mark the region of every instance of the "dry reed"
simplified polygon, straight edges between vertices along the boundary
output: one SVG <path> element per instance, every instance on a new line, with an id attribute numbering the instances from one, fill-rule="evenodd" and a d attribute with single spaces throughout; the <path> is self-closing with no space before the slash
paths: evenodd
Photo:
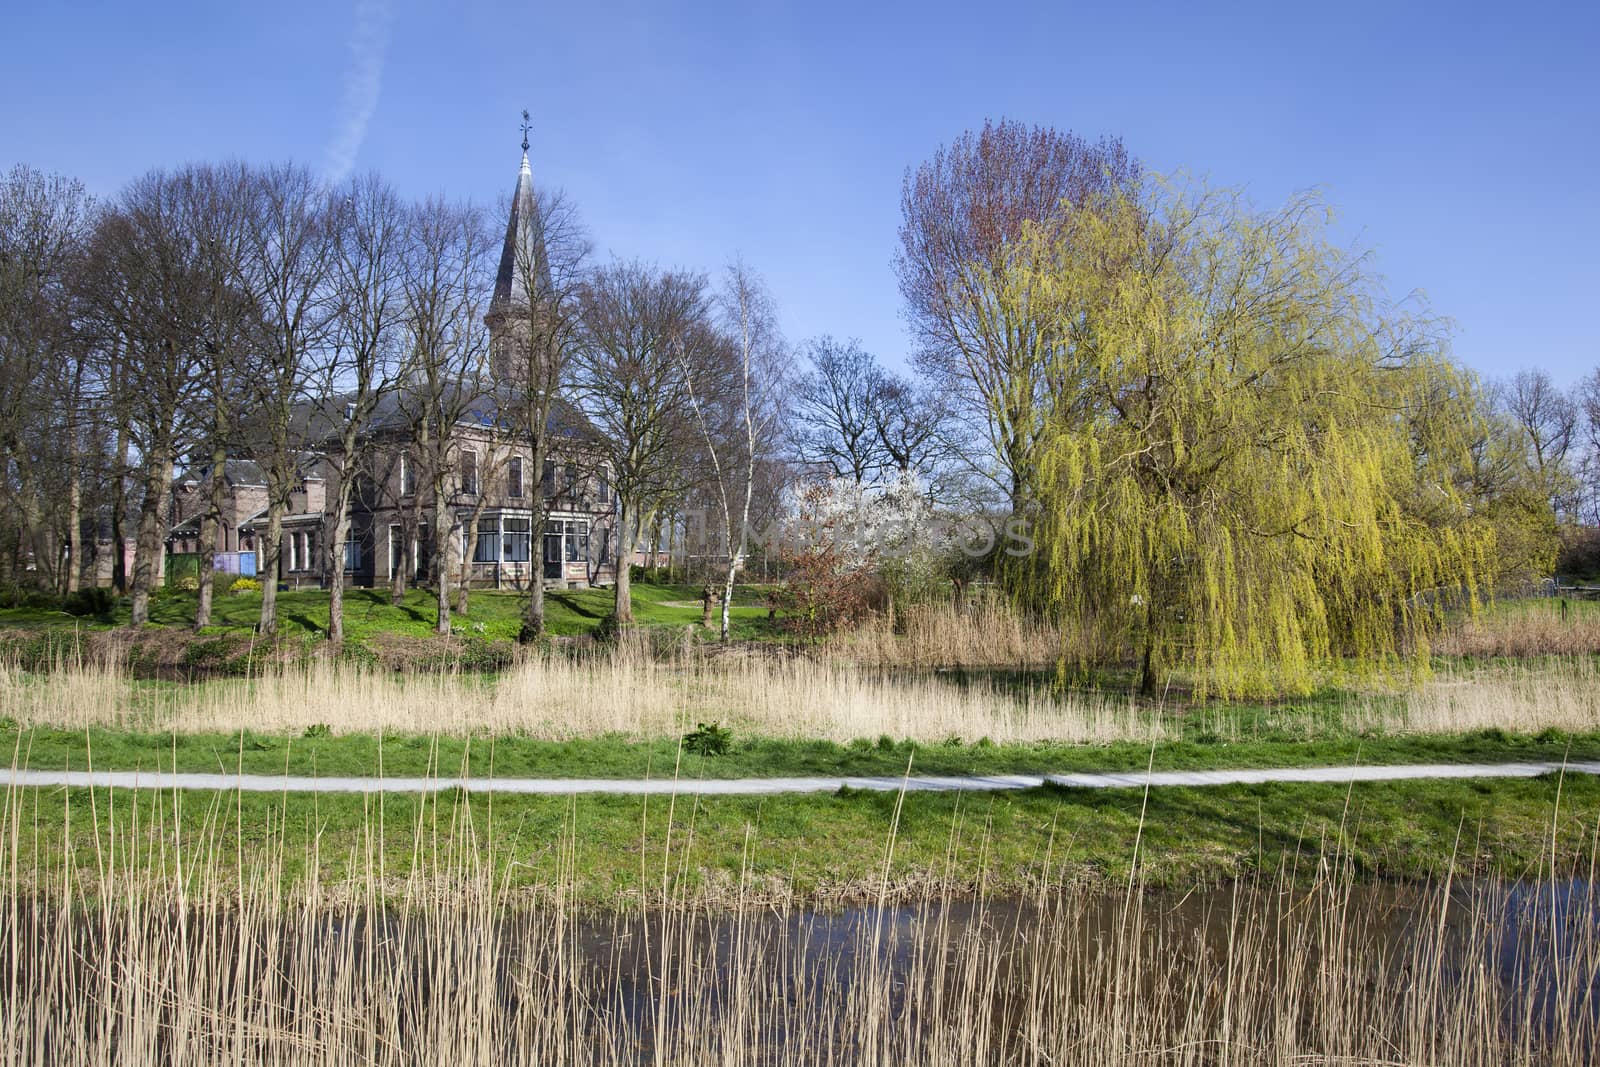
<path id="1" fill-rule="evenodd" d="M 329 1065 L 498 1064 L 1046 1065 L 1328 1063 L 1590 1064 L 1596 1048 L 1600 936 L 1592 857 L 1548 857 L 1551 880 L 1529 886 L 1446 883 L 1407 891 L 1397 911 L 1355 886 L 1351 866 L 1335 853 L 1309 890 L 1270 877 L 1241 883 L 1203 905 L 1143 895 L 1135 881 L 1112 899 L 1042 893 L 1025 902 L 957 901 L 935 889 L 917 908 L 867 909 L 838 918 L 746 908 L 711 916 L 677 894 L 670 850 L 644 880 L 660 882 L 652 909 L 601 916 L 579 915 L 559 892 L 536 908 L 521 907 L 492 872 L 493 826 L 464 817 L 443 839 L 420 842 L 408 870 L 388 872 L 376 840 L 361 847 L 353 885 L 285 884 L 282 839 L 236 854 L 225 800 L 199 837 L 176 841 L 175 798 L 105 797 L 93 810 L 73 813 L 97 842 L 94 870 L 75 870 L 69 853 L 53 889 L 30 892 L 25 805 L 11 796 L 0 810 L 0 1063 L 75 1066 L 131 1063 Z M 568 850 L 555 849 L 562 879 L 573 877 Z M 404 886 L 398 899 L 379 899 L 391 876 Z"/>
<path id="2" fill-rule="evenodd" d="M 1439 635 L 1433 643 L 1433 650 L 1441 655 L 1456 656 L 1527 658 L 1546 656 L 1576 656 L 1600 654 L 1600 611 L 1592 610 L 1594 605 L 1583 602 L 1569 603 L 1545 599 L 1485 612 L 1476 618 L 1468 618 Z"/>
<path id="3" fill-rule="evenodd" d="M 1093 743 L 1171 741 L 1188 719 L 1232 740 L 1244 736 L 1247 721 L 1224 707 L 1175 709 L 1121 695 L 1051 690 L 1048 675 L 977 676 L 930 670 L 883 670 L 829 658 L 758 655 L 659 659 L 625 648 L 605 655 L 533 657 L 493 678 L 447 671 L 401 675 L 330 661 L 271 666 L 255 677 L 177 686 L 134 682 L 113 662 L 62 661 L 51 673 L 34 674 L 0 663 L 0 716 L 22 724 L 80 729 L 91 726 L 185 732 L 253 730 L 296 734 L 323 723 L 336 732 L 525 736 L 558 740 L 611 735 L 641 740 L 677 736 L 701 720 L 719 720 L 747 736 L 844 741 L 885 735 L 933 744 L 949 738 Z M 1493 728 L 1523 733 L 1600 730 L 1600 667 L 1589 657 L 1446 668 L 1424 683 L 1395 693 L 1359 692 L 1340 697 L 1326 716 L 1306 715 L 1292 725 L 1310 737 L 1330 728 L 1391 733 L 1447 733 Z"/>

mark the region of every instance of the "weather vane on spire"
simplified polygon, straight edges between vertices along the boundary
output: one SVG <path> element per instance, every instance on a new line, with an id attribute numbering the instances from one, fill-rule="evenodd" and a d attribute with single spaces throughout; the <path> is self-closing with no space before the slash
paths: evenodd
<path id="1" fill-rule="evenodd" d="M 522 112 L 522 117 L 521 130 L 523 135 L 522 148 L 525 153 L 529 150 L 529 142 L 528 135 L 531 128 L 530 117 L 530 112 L 525 108 Z"/>

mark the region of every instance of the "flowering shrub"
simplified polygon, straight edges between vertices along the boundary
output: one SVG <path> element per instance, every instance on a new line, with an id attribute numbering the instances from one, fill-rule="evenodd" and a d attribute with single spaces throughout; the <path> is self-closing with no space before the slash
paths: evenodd
<path id="1" fill-rule="evenodd" d="M 256 578 L 242 577 L 235 580 L 232 584 L 229 593 L 236 596 L 247 594 L 260 593 L 262 589 L 261 583 Z"/>

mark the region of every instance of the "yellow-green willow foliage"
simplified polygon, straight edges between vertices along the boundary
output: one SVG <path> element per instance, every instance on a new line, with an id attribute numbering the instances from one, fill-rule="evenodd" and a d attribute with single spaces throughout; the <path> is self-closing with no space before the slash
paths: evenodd
<path id="1" fill-rule="evenodd" d="M 1324 207 L 1308 195 L 1271 214 L 1252 211 L 1237 195 L 1152 183 L 1141 199 L 1115 199 L 1075 213 L 1068 227 L 1049 237 L 1036 230 L 1015 248 L 1036 320 L 1053 333 L 1058 355 L 1051 419 L 1036 489 L 1038 550 L 1027 593 L 1066 624 L 1068 668 L 1136 659 L 1147 691 L 1172 668 L 1182 668 L 1203 695 L 1306 690 L 1318 664 L 1336 657 L 1377 667 L 1409 654 L 1423 660 L 1440 590 L 1472 597 L 1491 574 L 1493 527 L 1477 518 L 1461 476 L 1478 417 L 1471 385 L 1444 359 L 1425 322 L 1388 304 L 1360 260 L 1326 240 Z"/>

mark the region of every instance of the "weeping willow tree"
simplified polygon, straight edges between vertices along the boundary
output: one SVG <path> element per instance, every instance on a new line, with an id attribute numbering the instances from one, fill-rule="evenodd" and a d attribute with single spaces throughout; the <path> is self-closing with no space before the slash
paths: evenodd
<path id="1" fill-rule="evenodd" d="M 1362 259 L 1326 239 L 1326 211 L 1315 196 L 1298 197 L 1276 212 L 1259 213 L 1234 194 L 1153 182 L 1137 197 L 1119 196 L 1077 211 L 1064 229 L 1028 233 L 1013 249 L 1031 316 L 1050 331 L 1071 373 L 1059 376 L 1036 487 L 1036 541 L 1023 595 L 1061 619 L 1068 635 L 1064 668 L 1079 671 L 1112 662 L 1136 662 L 1145 693 L 1170 671 L 1182 670 L 1202 696 L 1308 690 L 1318 665 L 1336 657 L 1377 668 L 1409 655 L 1424 661 L 1442 590 L 1473 596 L 1492 575 L 1494 527 L 1478 518 L 1462 475 L 1478 418 L 1473 383 L 1449 364 L 1431 321 L 1388 302 Z"/>

